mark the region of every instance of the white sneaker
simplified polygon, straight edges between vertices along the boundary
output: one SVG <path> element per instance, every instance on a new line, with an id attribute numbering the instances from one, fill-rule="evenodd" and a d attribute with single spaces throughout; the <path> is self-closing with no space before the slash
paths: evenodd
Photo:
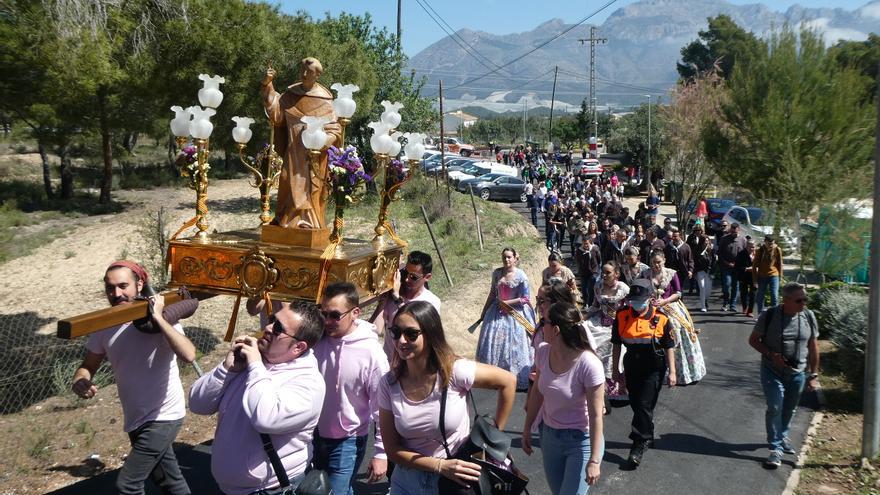
<path id="1" fill-rule="evenodd" d="M 706 308 L 701 308 L 700 311 L 706 313 L 704 312 L 708 312 L 708 309 Z"/>

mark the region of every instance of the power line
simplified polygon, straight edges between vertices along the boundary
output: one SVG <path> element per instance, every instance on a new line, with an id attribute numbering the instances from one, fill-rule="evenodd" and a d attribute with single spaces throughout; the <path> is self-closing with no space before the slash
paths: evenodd
<path id="1" fill-rule="evenodd" d="M 497 68 L 487 73 L 468 80 L 458 85 L 451 88 L 447 88 L 447 91 L 474 82 L 490 75 L 522 59 L 540 49 L 571 31 L 618 1 L 616 0 L 609 0 L 595 11 L 581 19 L 576 23 L 524 53 L 513 59 L 506 62 Z M 434 93 L 426 97 L 431 98 L 438 94 Z"/>
<path id="2" fill-rule="evenodd" d="M 490 59 L 480 53 L 465 41 L 427 2 L 427 0 L 415 0 L 423 10 L 441 30 L 469 55 L 475 59 L 479 63 L 488 69 L 492 69 L 491 65 L 497 68 L 500 67 Z M 491 66 L 482 60 L 483 59 L 487 60 Z"/>

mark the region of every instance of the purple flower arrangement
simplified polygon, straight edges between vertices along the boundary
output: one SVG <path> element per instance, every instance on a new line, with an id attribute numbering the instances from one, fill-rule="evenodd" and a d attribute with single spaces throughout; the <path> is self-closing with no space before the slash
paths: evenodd
<path id="1" fill-rule="evenodd" d="M 407 173 L 404 169 L 403 163 L 397 159 L 392 159 L 388 166 L 386 174 L 386 184 L 390 186 L 404 182 L 407 178 Z"/>
<path id="2" fill-rule="evenodd" d="M 328 149 L 328 166 L 330 170 L 330 179 L 334 198 L 339 207 L 354 203 L 358 199 L 359 191 L 363 185 L 373 180 L 371 176 L 365 173 L 361 161 L 354 146 L 348 146 L 343 150 L 333 146 Z"/>

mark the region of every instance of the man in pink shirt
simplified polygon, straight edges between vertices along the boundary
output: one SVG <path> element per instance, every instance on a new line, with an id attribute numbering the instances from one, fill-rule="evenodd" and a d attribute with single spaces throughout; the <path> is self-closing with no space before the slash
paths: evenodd
<path id="1" fill-rule="evenodd" d="M 179 324 L 171 325 L 163 318 L 164 298 L 160 294 L 150 298 L 151 312 L 155 334 L 142 331 L 129 322 L 93 333 L 86 343 L 87 355 L 73 377 L 73 391 L 82 398 L 89 399 L 97 394 L 97 386 L 91 381 L 106 356 L 111 365 L 124 415 L 124 430 L 128 433 L 132 448 L 119 473 L 116 485 L 119 494 L 143 494 L 146 479 L 150 478 L 167 494 L 182 495 L 191 493 L 181 473 L 172 446 L 185 415 L 185 402 L 177 364 L 177 357 L 191 363 L 195 358 L 195 348 Z M 139 264 L 129 261 L 117 261 L 109 266 L 104 275 L 105 292 L 111 306 L 131 304 L 140 294 L 148 280 L 147 272 Z"/>
<path id="2" fill-rule="evenodd" d="M 376 327 L 376 332 L 384 335 L 383 349 L 390 363 L 395 352 L 393 340 L 385 328 L 390 326 L 399 308 L 411 301 L 428 301 L 440 314 L 441 300 L 425 286 L 432 276 L 432 259 L 429 254 L 419 251 L 412 251 L 407 258 L 406 266 L 395 274 L 392 291 L 386 293 L 380 301 L 371 319 Z"/>
<path id="3" fill-rule="evenodd" d="M 312 349 L 322 336 L 324 322 L 320 311 L 311 303 L 297 301 L 277 312 L 259 340 L 249 336 L 237 337 L 224 361 L 210 373 L 202 376 L 194 383 L 190 392 L 190 408 L 193 413 L 207 415 L 218 413 L 218 422 L 212 449 L 212 473 L 222 492 L 228 495 L 271 495 L 284 493 L 286 488 L 282 486 L 261 440 L 261 434 L 266 434 L 294 490 L 302 481 L 312 456 L 311 442 L 324 399 L 325 387 Z"/>
<path id="4" fill-rule="evenodd" d="M 360 319 L 359 297 L 355 286 L 347 282 L 337 282 L 327 286 L 321 300 L 321 312 L 324 317 L 324 336 L 314 348 L 320 374 L 324 377 L 326 392 L 314 442 L 314 466 L 328 472 L 333 493 L 340 495 L 353 495 L 352 485 L 364 456 L 371 422 L 378 427 L 378 391 L 380 380 L 389 370 L 389 363 L 371 323 Z M 377 428 L 374 445 L 375 454 L 369 465 L 370 482 L 379 481 L 387 472 L 387 458 L 383 447 L 381 434 Z"/>

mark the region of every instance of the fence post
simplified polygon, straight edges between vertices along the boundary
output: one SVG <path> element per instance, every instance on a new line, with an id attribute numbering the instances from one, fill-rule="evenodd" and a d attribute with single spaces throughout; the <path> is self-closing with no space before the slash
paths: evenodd
<path id="1" fill-rule="evenodd" d="M 475 216 L 478 233 L 478 237 L 480 249 L 481 253 L 484 249 L 483 238 L 481 229 L 480 218 L 478 211 L 476 207 L 473 192 L 473 186 L 469 184 L 469 189 L 470 197 Z"/>
<path id="2" fill-rule="evenodd" d="M 454 284 L 446 266 L 442 253 L 436 240 L 435 236 L 433 232 L 432 227 L 425 210 L 424 206 L 420 206 L 425 221 L 431 238 L 436 251 L 437 251 L 440 262 L 443 269 L 451 288 Z"/>

